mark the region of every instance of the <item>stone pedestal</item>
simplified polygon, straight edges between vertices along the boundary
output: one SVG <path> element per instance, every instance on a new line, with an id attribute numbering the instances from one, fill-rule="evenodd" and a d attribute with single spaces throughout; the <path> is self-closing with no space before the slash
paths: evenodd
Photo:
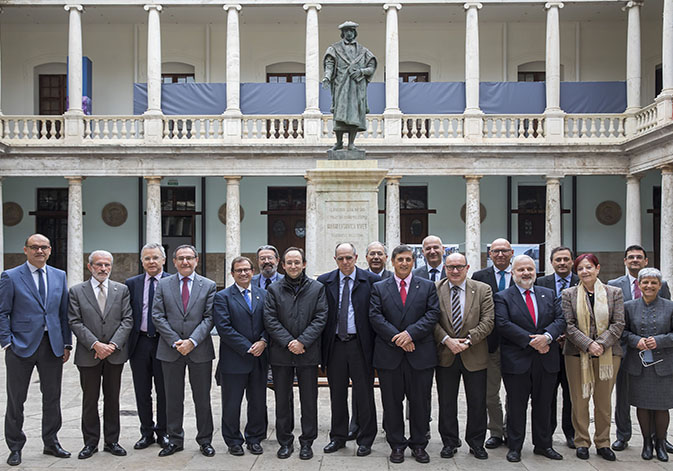
<path id="1" fill-rule="evenodd" d="M 311 184 L 311 204 L 307 204 L 306 247 L 321 247 L 320 251 L 309 250 L 311 258 L 307 258 L 307 275 L 313 277 L 336 268 L 334 258 L 334 249 L 338 243 L 349 242 L 354 244 L 359 254 L 358 265 L 362 268 L 366 268 L 365 250 L 368 243 L 379 239 L 378 224 L 378 187 L 388 171 L 378 169 L 377 162 L 369 160 L 348 161 L 342 160 L 317 161 L 317 168 L 307 171 L 306 178 Z"/>
<path id="2" fill-rule="evenodd" d="M 329 160 L 366 160 L 366 154 L 365 150 L 359 149 L 355 149 L 349 150 L 344 148 L 339 150 L 328 150 L 327 155 Z"/>

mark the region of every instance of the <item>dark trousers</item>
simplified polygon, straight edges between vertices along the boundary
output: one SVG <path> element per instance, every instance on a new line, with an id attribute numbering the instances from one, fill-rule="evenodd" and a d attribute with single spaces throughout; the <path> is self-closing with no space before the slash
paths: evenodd
<path id="1" fill-rule="evenodd" d="M 88 367 L 78 366 L 80 377 L 80 382 L 83 394 L 82 401 L 82 409 L 81 426 L 85 445 L 98 446 L 100 439 L 100 418 L 98 412 L 98 403 L 102 382 L 103 398 L 103 416 L 104 420 L 103 433 L 105 443 L 118 443 L 120 433 L 120 408 L 119 401 L 120 395 L 121 377 L 124 364 L 113 364 L 106 360 L 102 360 L 95 366 Z"/>
<path id="2" fill-rule="evenodd" d="M 561 362 L 560 360 L 561 369 L 557 376 L 551 406 L 551 421 L 550 425 L 552 436 L 557 428 L 557 396 L 559 384 L 562 389 L 562 417 L 561 424 L 562 430 L 566 438 L 574 438 L 575 432 L 572 423 L 572 407 L 568 382 L 565 367 L 564 355 L 561 355 Z"/>
<path id="3" fill-rule="evenodd" d="M 630 410 L 629 393 L 629 375 L 625 368 L 620 366 L 615 385 L 616 395 L 614 416 L 616 428 L 616 437 L 621 440 L 628 441 L 631 439 L 632 431 L 632 426 Z M 627 349 L 623 345 L 624 352 Z M 622 362 L 624 361 L 622 357 Z"/>
<path id="4" fill-rule="evenodd" d="M 266 438 L 268 424 L 266 398 L 267 368 L 262 366 L 262 362 L 256 357 L 252 372 L 245 374 L 222 374 L 220 378 L 222 397 L 222 432 L 224 440 L 228 446 L 244 444 L 244 437 L 240 431 L 240 420 L 242 399 L 245 392 L 247 403 L 247 421 L 244 432 L 246 443 L 258 443 Z"/>
<path id="5" fill-rule="evenodd" d="M 357 339 L 353 339 L 347 342 L 343 342 L 337 338 L 334 342 L 327 368 L 327 376 L 329 384 L 331 407 L 331 419 L 330 440 L 346 441 L 349 429 L 348 388 L 351 379 L 353 391 L 352 397 L 353 403 L 359 403 L 357 407 L 359 431 L 357 437 L 358 445 L 372 446 L 377 430 L 377 425 L 373 386 L 373 371 L 366 361 L 360 345 Z"/>
<path id="6" fill-rule="evenodd" d="M 155 432 L 158 437 L 166 434 L 166 399 L 161 362 L 155 358 L 159 337 L 150 338 L 141 334 L 138 338 L 133 355 L 130 359 L 136 401 L 140 423 L 140 431 L 142 436 L 152 437 Z M 156 393 L 156 424 L 153 419 L 152 384 L 153 380 Z"/>
<path id="7" fill-rule="evenodd" d="M 200 445 L 211 442 L 214 427 L 211 407 L 210 396 L 212 369 L 212 360 L 196 363 L 182 356 L 177 360 L 172 362 L 162 361 L 162 368 L 165 385 L 166 399 L 167 431 L 170 443 L 180 446 L 184 446 L 184 431 L 183 427 L 185 378 L 185 369 L 188 369 L 189 378 L 195 409 L 197 429 L 196 441 Z"/>
<path id="8" fill-rule="evenodd" d="M 396 449 L 403 449 L 409 446 L 413 448 L 425 448 L 428 441 L 426 435 L 429 428 L 430 411 L 428 411 L 434 368 L 418 370 L 412 368 L 405 357 L 397 369 L 392 370 L 384 369 L 378 369 L 383 409 L 384 429 L 386 433 L 386 438 L 391 448 Z M 405 429 L 403 409 L 403 403 L 405 395 L 409 401 L 409 421 L 410 435 L 409 439 L 405 438 Z"/>
<path id="9" fill-rule="evenodd" d="M 439 402 L 439 430 L 443 445 L 456 448 L 460 445 L 458 419 L 458 395 L 461 376 L 462 376 L 467 404 L 467 421 L 465 435 L 465 439 L 470 448 L 483 448 L 487 426 L 486 399 L 487 369 L 473 372 L 467 370 L 463 364 L 461 356 L 457 354 L 451 367 L 436 367 L 436 378 Z"/>
<path id="10" fill-rule="evenodd" d="M 277 439 L 280 445 L 292 445 L 294 438 L 293 432 L 294 426 L 294 406 L 293 384 L 295 373 L 298 381 L 301 411 L 301 428 L 302 432 L 299 439 L 301 445 L 311 445 L 317 436 L 318 429 L 317 404 L 318 389 L 317 380 L 318 371 L 316 365 L 306 366 L 279 366 L 273 365 L 272 369 L 276 402 L 276 431 Z"/>
<path id="11" fill-rule="evenodd" d="M 525 436 L 527 410 L 529 398 L 531 399 L 532 435 L 532 440 L 535 447 L 544 449 L 552 447 L 552 437 L 550 425 L 550 410 L 555 385 L 556 373 L 548 373 L 544 368 L 540 359 L 540 355 L 536 354 L 533 359 L 530 370 L 523 374 L 502 374 L 503 380 L 507 394 L 507 404 L 508 418 L 507 422 L 508 446 L 510 450 L 521 451 Z"/>
<path id="12" fill-rule="evenodd" d="M 24 406 L 27 396 L 33 368 L 37 367 L 40 383 L 40 390 L 42 394 L 42 438 L 44 445 L 49 446 L 57 441 L 57 435 L 62 423 L 60 403 L 63 362 L 63 358 L 55 356 L 52 350 L 46 331 L 41 342 L 35 353 L 29 357 L 23 358 L 13 353 L 10 346 L 5 353 L 7 400 L 4 429 L 7 446 L 12 451 L 21 450 L 26 442 L 26 437 L 22 430 L 24 421 Z"/>

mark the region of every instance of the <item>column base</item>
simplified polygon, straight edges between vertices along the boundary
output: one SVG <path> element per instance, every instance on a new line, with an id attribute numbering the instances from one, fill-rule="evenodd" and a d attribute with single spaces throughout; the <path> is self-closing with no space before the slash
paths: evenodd
<path id="1" fill-rule="evenodd" d="M 657 107 L 657 124 L 661 125 L 669 123 L 673 120 L 673 89 L 665 89 L 655 98 L 655 102 Z"/>
<path id="2" fill-rule="evenodd" d="M 484 113 L 478 109 L 468 110 L 466 109 L 464 113 L 464 125 L 463 134 L 465 139 L 474 142 L 481 142 L 483 139 L 483 117 Z"/>
<path id="3" fill-rule="evenodd" d="M 319 109 L 307 109 L 302 115 L 303 119 L 304 141 L 310 143 L 314 143 L 316 144 L 320 142 L 322 135 L 322 114 Z"/>
<path id="4" fill-rule="evenodd" d="M 545 110 L 544 114 L 545 120 L 545 140 L 548 142 L 563 142 L 565 135 L 564 129 L 565 125 L 565 113 L 559 109 L 552 109 L 548 110 Z"/>
<path id="5" fill-rule="evenodd" d="M 82 144 L 84 133 L 84 119 L 83 121 L 84 113 L 80 110 L 73 110 L 71 111 L 67 111 L 64 115 L 64 123 L 65 127 L 64 142 L 67 144 Z"/>
<path id="6" fill-rule="evenodd" d="M 224 138 L 225 142 L 240 142 L 242 138 L 242 114 L 240 109 L 224 110 L 223 116 Z"/>
<path id="7" fill-rule="evenodd" d="M 144 120 L 144 142 L 148 144 L 158 144 L 162 142 L 163 138 L 163 129 L 164 125 L 163 120 L 163 115 L 162 111 L 148 110 L 143 114 Z"/>
<path id="8" fill-rule="evenodd" d="M 394 143 L 398 143 L 402 141 L 401 135 L 403 115 L 399 109 L 388 109 L 383 112 L 384 120 L 384 136 L 387 142 Z"/>

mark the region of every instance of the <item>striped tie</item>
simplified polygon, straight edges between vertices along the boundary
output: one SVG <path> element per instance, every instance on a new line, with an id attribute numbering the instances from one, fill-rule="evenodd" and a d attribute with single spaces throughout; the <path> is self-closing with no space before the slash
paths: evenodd
<path id="1" fill-rule="evenodd" d="M 458 336 L 463 324 L 463 320 L 461 311 L 460 298 L 460 287 L 456 286 L 452 286 L 452 291 L 451 303 L 452 311 L 452 317 L 451 321 L 453 326 L 455 336 Z"/>

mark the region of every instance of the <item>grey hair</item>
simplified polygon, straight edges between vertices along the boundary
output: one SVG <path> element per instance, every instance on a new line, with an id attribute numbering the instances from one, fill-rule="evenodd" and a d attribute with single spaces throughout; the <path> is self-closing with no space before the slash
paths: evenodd
<path id="1" fill-rule="evenodd" d="M 351 248 L 354 256 L 358 255 L 355 247 L 354 244 L 353 244 L 349 242 L 340 242 L 342 243 L 338 243 L 335 248 L 335 257 L 337 254 L 337 249 L 342 245 L 349 245 Z"/>
<path id="2" fill-rule="evenodd" d="M 143 246 L 140 253 L 140 258 L 142 262 L 142 260 L 144 251 L 146 250 L 159 249 L 163 258 L 166 259 L 166 253 L 164 248 L 161 244 L 157 243 L 148 243 Z"/>
<path id="3" fill-rule="evenodd" d="M 379 241 L 374 241 L 369 244 L 368 245 L 366 249 L 366 256 L 368 255 L 373 245 L 380 245 L 383 249 L 385 255 L 388 256 L 388 250 L 386 246 L 387 245 L 385 245 Z"/>
<path id="4" fill-rule="evenodd" d="M 519 262 L 525 261 L 529 261 L 535 264 L 535 262 L 533 258 L 527 255 L 523 254 L 515 256 L 512 260 L 512 267 L 513 267 Z"/>
<path id="5" fill-rule="evenodd" d="M 640 270 L 638 274 L 638 282 L 640 282 L 642 278 L 657 278 L 660 283 L 662 282 L 663 276 L 660 270 L 656 268 L 652 267 L 647 267 Z"/>
<path id="6" fill-rule="evenodd" d="M 93 263 L 93 260 L 95 256 L 105 256 L 110 258 L 112 264 L 113 262 L 113 256 L 110 252 L 103 250 L 96 250 L 92 252 L 91 252 L 88 258 L 88 262 L 89 264 Z"/>

